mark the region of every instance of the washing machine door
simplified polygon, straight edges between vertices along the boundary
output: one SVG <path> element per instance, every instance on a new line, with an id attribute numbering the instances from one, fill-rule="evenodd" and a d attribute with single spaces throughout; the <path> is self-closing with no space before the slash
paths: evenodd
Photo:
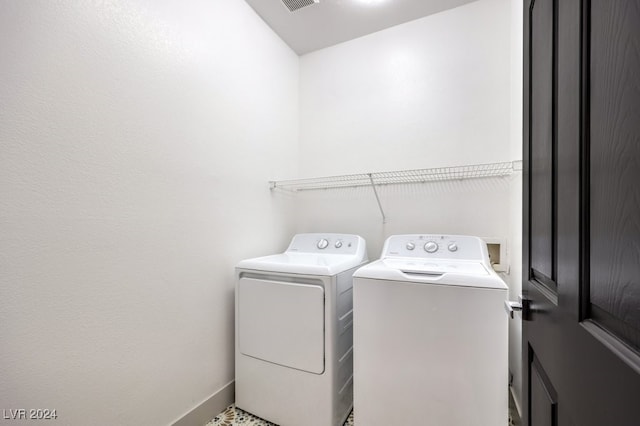
<path id="1" fill-rule="evenodd" d="M 283 282 L 275 280 L 242 277 L 238 283 L 238 329 L 239 349 L 242 354 L 280 365 L 317 374 L 324 373 L 324 288 L 320 285 Z"/>

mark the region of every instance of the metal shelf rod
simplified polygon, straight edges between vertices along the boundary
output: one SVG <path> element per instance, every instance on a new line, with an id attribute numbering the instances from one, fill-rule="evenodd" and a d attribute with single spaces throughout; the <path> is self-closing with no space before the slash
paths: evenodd
<path id="1" fill-rule="evenodd" d="M 371 173 L 370 172 L 369 176 L 372 188 L 379 208 L 382 216 L 382 224 L 386 223 L 386 217 L 383 209 L 381 203 L 380 199 L 378 195 L 376 187 Z"/>

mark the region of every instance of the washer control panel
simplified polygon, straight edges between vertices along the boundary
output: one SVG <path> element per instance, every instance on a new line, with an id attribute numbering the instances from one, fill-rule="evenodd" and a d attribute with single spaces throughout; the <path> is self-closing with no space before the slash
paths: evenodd
<path id="1" fill-rule="evenodd" d="M 426 234 L 410 234 L 406 235 L 395 235 L 388 238 L 385 243 L 381 258 L 396 257 L 404 257 L 438 259 L 473 260 L 483 261 L 488 259 L 488 255 L 486 243 L 478 237 L 471 236 Z"/>
<path id="2" fill-rule="evenodd" d="M 308 234 L 299 234 L 295 235 L 286 252 L 309 253 L 344 254 L 355 254 L 363 249 L 359 246 L 364 246 L 364 240 L 360 237 L 356 235 L 346 234 L 329 234 L 312 233 Z"/>

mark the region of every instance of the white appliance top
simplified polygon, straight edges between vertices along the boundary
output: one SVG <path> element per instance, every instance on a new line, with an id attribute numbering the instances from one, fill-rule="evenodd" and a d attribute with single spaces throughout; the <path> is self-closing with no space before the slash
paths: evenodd
<path id="1" fill-rule="evenodd" d="M 237 264 L 237 268 L 261 271 L 294 273 L 298 274 L 331 276 L 358 266 L 367 262 L 366 247 L 365 240 L 360 236 L 348 234 L 331 234 L 309 233 L 307 234 L 298 234 L 294 236 L 288 248 L 284 253 L 244 260 Z"/>
<path id="2" fill-rule="evenodd" d="M 491 267 L 486 244 L 481 238 L 469 236 L 420 234 L 393 235 L 386 240 L 380 259 L 359 269 L 353 276 L 356 277 L 409 282 L 500 289 L 507 289 L 506 285 L 497 275 Z"/>

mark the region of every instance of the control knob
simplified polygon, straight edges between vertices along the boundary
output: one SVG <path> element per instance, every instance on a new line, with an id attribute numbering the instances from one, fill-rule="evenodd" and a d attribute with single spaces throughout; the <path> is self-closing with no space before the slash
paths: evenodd
<path id="1" fill-rule="evenodd" d="M 424 246 L 424 250 L 429 253 L 433 253 L 437 251 L 438 249 L 439 248 L 437 243 L 433 241 L 428 241 Z"/>
<path id="2" fill-rule="evenodd" d="M 450 243 L 448 246 L 448 250 L 451 252 L 456 252 L 458 249 L 458 247 L 456 243 Z"/>
<path id="3" fill-rule="evenodd" d="M 415 248 L 415 244 L 411 242 L 408 242 L 406 245 L 406 249 L 410 251 L 414 250 Z"/>
<path id="4" fill-rule="evenodd" d="M 328 244 L 329 244 L 328 240 L 323 238 L 324 239 L 320 239 L 317 244 L 318 249 L 323 249 L 327 248 Z"/>
<path id="5" fill-rule="evenodd" d="M 339 240 L 335 242 L 335 247 L 337 248 L 341 248 L 343 244 L 342 241 Z"/>

